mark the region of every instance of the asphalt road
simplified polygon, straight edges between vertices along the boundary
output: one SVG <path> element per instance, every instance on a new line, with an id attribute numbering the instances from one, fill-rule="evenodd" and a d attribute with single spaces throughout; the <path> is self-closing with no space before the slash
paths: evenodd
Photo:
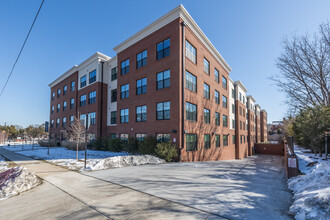
<path id="1" fill-rule="evenodd" d="M 288 215 L 289 206 L 292 204 L 291 193 L 287 187 L 285 174 L 283 157 L 270 155 L 257 155 L 241 160 L 188 163 L 172 163 L 160 165 L 152 165 L 105 170 L 89 172 L 83 172 L 83 174 L 112 182 L 132 188 L 152 195 L 212 213 L 233 219 L 292 219 L 292 216 Z"/>
<path id="2" fill-rule="evenodd" d="M 13 161 L 18 165 L 23 166 L 36 173 L 36 175 L 43 179 L 43 184 L 31 190 L 14 197 L 0 201 L 0 219 L 84 219 L 162 219 L 166 220 L 173 219 L 177 220 L 196 219 L 226 219 L 220 216 L 212 214 L 205 211 L 201 210 L 151 195 L 113 183 L 66 170 L 57 166 L 31 159 L 27 157 L 4 149 L 0 147 L 0 154 L 8 159 Z"/>

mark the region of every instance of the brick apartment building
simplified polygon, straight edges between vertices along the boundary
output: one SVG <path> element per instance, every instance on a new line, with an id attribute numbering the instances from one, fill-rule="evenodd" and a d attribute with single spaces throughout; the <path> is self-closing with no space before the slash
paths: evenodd
<path id="1" fill-rule="evenodd" d="M 117 137 L 124 139 L 133 136 L 141 140 L 148 135 L 156 136 L 158 141 L 171 141 L 177 145 L 180 150 L 180 161 L 197 161 L 231 159 L 240 159 L 252 154 L 252 148 L 254 143 L 266 140 L 265 136 L 261 140 L 261 132 L 268 131 L 260 128 L 267 124 L 261 124 L 260 115 L 260 108 L 251 96 L 246 96 L 247 90 L 240 81 L 232 81 L 229 76 L 231 68 L 212 44 L 181 4 L 168 13 L 115 47 L 116 57 L 112 58 L 100 53 L 96 53 L 79 65 L 73 67 L 49 85 L 51 89 L 50 120 L 50 132 L 51 138 L 61 139 L 65 137 L 65 128 L 75 115 L 79 115 L 80 119 L 84 120 L 89 114 L 90 138 L 106 136 Z M 262 113 L 262 122 L 267 121 L 267 114 Z"/>

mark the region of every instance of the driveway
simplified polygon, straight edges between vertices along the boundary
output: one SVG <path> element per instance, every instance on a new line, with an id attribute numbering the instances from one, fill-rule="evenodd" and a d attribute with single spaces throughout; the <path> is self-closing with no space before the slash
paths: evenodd
<path id="1" fill-rule="evenodd" d="M 291 193 L 287 187 L 285 175 L 283 157 L 270 155 L 257 155 L 240 160 L 209 162 L 181 163 L 172 163 L 160 165 L 152 165 L 105 170 L 89 172 L 83 172 L 83 174 L 114 183 L 120 184 L 151 195 L 211 213 L 233 219 L 293 219 L 287 214 L 291 203 Z"/>

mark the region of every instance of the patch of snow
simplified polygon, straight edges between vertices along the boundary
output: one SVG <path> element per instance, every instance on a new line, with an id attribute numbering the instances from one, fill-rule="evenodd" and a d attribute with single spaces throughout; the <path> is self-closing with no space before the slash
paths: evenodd
<path id="1" fill-rule="evenodd" d="M 294 214 L 297 220 L 310 219 L 330 219 L 330 161 L 325 161 L 311 153 L 306 153 L 306 149 L 295 146 L 295 152 L 298 158 L 300 170 L 306 175 L 300 175 L 296 177 L 292 178 L 288 180 L 288 187 L 293 191 L 294 195 L 293 197 L 294 201 L 293 205 L 290 208 L 290 213 Z M 306 166 L 313 162 L 317 162 L 316 164 L 311 166 Z"/>
<path id="2" fill-rule="evenodd" d="M 97 170 L 113 168 L 117 168 L 131 166 L 136 166 L 150 164 L 162 164 L 166 162 L 164 160 L 154 156 L 148 155 L 131 155 L 129 156 L 112 157 L 98 160 L 93 160 L 89 161 L 89 165 L 85 168 L 88 170 Z"/>
<path id="3" fill-rule="evenodd" d="M 13 167 L 15 168 L 11 168 L 4 172 L 0 173 L 0 200 L 3 200 L 8 198 L 12 196 L 18 195 L 18 194 L 28 190 L 40 184 L 41 183 L 39 179 L 33 173 L 22 167 Z"/>
<path id="4" fill-rule="evenodd" d="M 126 152 L 119 152 L 101 151 L 89 150 L 88 148 L 87 153 L 86 170 L 98 170 L 116 168 L 131 166 L 135 166 L 149 164 L 160 164 L 165 163 L 165 161 L 157 157 L 149 155 L 131 155 Z M 45 147 L 35 146 L 33 151 L 31 146 L 26 146 L 22 148 L 22 146 L 6 146 L 5 149 L 13 151 L 31 157 L 48 161 L 48 162 L 63 166 L 71 170 L 84 170 L 84 163 L 85 151 L 78 151 L 78 162 L 76 159 L 76 151 L 70 150 L 63 147 L 51 147 L 49 156 L 47 153 L 48 149 L 49 148 Z"/>

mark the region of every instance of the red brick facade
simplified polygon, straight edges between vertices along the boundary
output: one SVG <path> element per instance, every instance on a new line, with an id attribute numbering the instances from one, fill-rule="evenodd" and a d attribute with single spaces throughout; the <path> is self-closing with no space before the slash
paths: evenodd
<path id="1" fill-rule="evenodd" d="M 55 97 L 50 104 L 55 107 L 55 112 L 50 114 L 50 121 L 54 120 L 54 126 L 49 130 L 53 137 L 59 138 L 65 129 L 62 125 L 62 118 L 66 116 L 68 125 L 71 115 L 96 113 L 96 124 L 92 125 L 89 132 L 97 137 L 126 134 L 134 137 L 138 134 L 143 134 L 155 136 L 159 134 L 170 134 L 170 140 L 180 149 L 180 161 L 198 161 L 240 159 L 252 154 L 252 148 L 256 142 L 261 140 L 256 138 L 260 133 L 260 119 L 256 117 L 252 111 L 248 110 L 248 117 L 247 119 L 245 102 L 235 100 L 235 119 L 230 116 L 230 107 L 229 74 L 230 68 L 207 39 L 197 31 L 193 24 L 182 26 L 183 20 L 180 16 L 157 29 L 151 23 L 152 32 L 144 29 L 148 34 L 143 35 L 143 30 L 116 47 L 118 72 L 117 77 L 117 100 L 115 110 L 108 107 L 108 84 L 109 80 L 102 83 L 98 81 L 79 90 L 78 91 L 79 72 L 75 72 L 51 87 L 51 94 L 55 91 Z M 170 102 L 170 118 L 165 120 L 157 120 L 157 103 Z M 170 87 L 157 89 L 157 73 L 170 70 Z M 170 54 L 162 59 L 157 59 L 157 44 L 170 38 Z M 197 107 L 196 119 L 187 121 L 186 103 L 190 103 Z M 186 40 L 196 49 L 196 62 L 191 61 L 186 55 Z M 187 88 L 186 79 L 186 71 L 196 77 L 196 91 Z M 146 92 L 142 94 L 137 94 L 137 80 L 147 78 Z M 137 121 L 137 108 L 141 106 L 146 106 L 146 120 L 142 122 Z M 136 55 L 146 50 L 147 57 L 146 64 L 138 68 Z M 108 126 L 107 119 L 110 111 L 117 111 L 116 125 Z M 187 147 L 187 135 L 195 134 L 197 138 L 193 150 Z M 66 96 L 56 97 L 57 89 L 61 88 L 62 93 L 64 84 L 69 87 Z M 128 97 L 121 98 L 121 86 L 129 84 Z M 88 105 L 88 94 L 96 90 L 96 102 Z M 121 70 L 121 63 L 129 59 L 129 71 L 124 74 Z M 123 109 L 128 109 L 128 121 L 121 121 L 121 113 Z M 80 96 L 87 94 L 86 106 L 79 106 Z M 209 98 L 204 98 L 204 84 L 209 85 Z M 209 62 L 209 73 L 204 72 L 204 58 Z M 210 122 L 206 124 L 204 110 L 208 110 L 210 114 Z M 75 80 L 76 87 L 73 93 L 70 89 L 70 82 Z M 75 107 L 70 110 L 70 100 L 73 96 L 75 100 Z M 235 120 L 236 128 L 230 129 L 231 119 Z M 63 112 L 62 107 L 64 101 L 67 101 L 67 110 Z M 60 127 L 56 128 L 56 118 L 61 118 Z M 57 103 L 61 103 L 61 109 L 57 114 L 56 109 Z M 219 100 L 217 103 L 215 96 L 215 91 L 219 92 Z M 218 81 L 215 76 L 215 69 L 219 72 Z M 219 122 L 216 123 L 215 114 L 219 115 Z M 165 15 L 162 19 L 167 19 Z M 253 129 L 257 129 L 257 133 Z"/>

